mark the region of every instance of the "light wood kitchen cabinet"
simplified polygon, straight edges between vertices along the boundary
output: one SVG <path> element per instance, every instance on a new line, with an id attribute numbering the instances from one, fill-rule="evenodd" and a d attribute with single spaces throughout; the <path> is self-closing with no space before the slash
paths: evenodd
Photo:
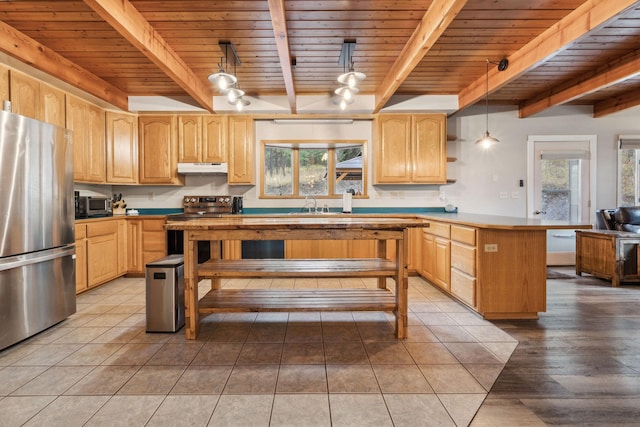
<path id="1" fill-rule="evenodd" d="M 417 115 L 397 114 L 380 114 L 376 120 L 376 138 L 375 178 L 376 184 L 429 184 L 446 183 L 446 115 L 440 114 L 421 114 Z"/>
<path id="2" fill-rule="evenodd" d="M 423 276 L 432 283 L 449 292 L 450 288 L 450 253 L 451 249 L 450 240 L 450 225 L 438 222 L 429 221 L 429 227 L 423 230 L 423 234 L 422 251 L 423 255 L 421 268 Z"/>
<path id="3" fill-rule="evenodd" d="M 10 101 L 9 82 L 9 69 L 1 64 L 0 65 L 0 102 L 6 101 L 4 100 Z"/>
<path id="4" fill-rule="evenodd" d="M 160 218 L 153 218 L 127 219 L 127 257 L 128 261 L 127 270 L 127 274 L 138 275 L 144 275 L 146 264 L 166 256 L 167 252 L 166 230 L 164 230 L 165 217 Z"/>
<path id="5" fill-rule="evenodd" d="M 117 277 L 118 275 L 118 225 L 116 221 L 107 221 L 95 222 L 87 224 L 87 267 L 88 287 L 92 287 L 104 283 Z"/>
<path id="6" fill-rule="evenodd" d="M 220 163 L 226 161 L 226 149 L 227 120 L 226 116 L 214 115 L 185 115 L 178 117 L 178 143 L 179 151 L 178 162 L 197 162 Z"/>
<path id="7" fill-rule="evenodd" d="M 82 224 L 83 225 L 75 224 L 75 244 L 76 246 L 75 250 L 76 258 L 75 262 L 76 280 L 76 293 L 78 293 L 88 289 L 87 272 L 87 252 L 86 229 L 86 225 Z"/>
<path id="8" fill-rule="evenodd" d="M 127 264 L 127 223 L 126 219 L 122 218 L 117 220 L 117 237 L 118 247 L 117 251 L 118 257 L 117 266 L 118 266 L 117 270 L 118 276 L 126 274 L 128 265 Z"/>
<path id="9" fill-rule="evenodd" d="M 43 83 L 27 75 L 11 70 L 9 79 L 10 83 L 10 92 L 13 112 L 22 115 L 62 127 L 65 127 L 65 93 L 58 89 Z"/>
<path id="10" fill-rule="evenodd" d="M 451 284 L 450 288 L 451 294 L 472 307 L 476 306 L 477 259 L 476 236 L 476 228 L 468 227 L 457 225 L 451 225 Z"/>
<path id="11" fill-rule="evenodd" d="M 184 179 L 177 174 L 178 145 L 177 140 L 177 120 L 175 115 L 164 115 L 160 116 L 139 116 L 139 153 L 140 159 L 139 168 L 140 172 L 139 183 L 144 184 L 184 185 Z"/>
<path id="12" fill-rule="evenodd" d="M 106 182 L 112 184 L 138 184 L 138 120 L 136 115 L 125 113 L 120 113 L 108 111 L 106 115 Z"/>
<path id="13" fill-rule="evenodd" d="M 251 185 L 255 184 L 255 176 L 254 172 L 255 166 L 255 150 L 254 141 L 253 118 L 242 116 L 230 116 L 228 120 L 229 146 L 228 154 L 229 158 L 228 171 L 228 185 Z"/>
<path id="14" fill-rule="evenodd" d="M 73 130 L 72 137 L 74 148 L 74 182 L 102 183 L 106 182 L 105 153 L 105 111 L 74 96 L 66 95 L 66 128 Z"/>

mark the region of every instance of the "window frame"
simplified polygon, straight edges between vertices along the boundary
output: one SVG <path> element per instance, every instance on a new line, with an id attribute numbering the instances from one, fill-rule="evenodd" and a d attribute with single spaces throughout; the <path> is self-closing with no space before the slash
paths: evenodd
<path id="1" fill-rule="evenodd" d="M 361 147 L 363 163 L 362 166 L 362 183 L 361 194 L 353 196 L 356 198 L 368 198 L 367 187 L 367 165 L 368 161 L 367 152 L 367 140 L 347 140 L 324 139 L 320 140 L 261 140 L 260 143 L 260 199 L 304 199 L 308 195 L 299 194 L 299 149 L 312 149 L 316 148 L 329 150 L 329 155 L 327 161 L 327 176 L 336 176 L 336 170 L 335 149 L 357 146 Z M 265 194 L 265 151 L 267 146 L 277 146 L 292 149 L 292 168 L 293 182 L 292 184 L 293 194 L 281 195 L 277 195 Z M 332 194 L 335 190 L 335 178 L 327 181 L 327 195 L 314 195 L 318 199 L 338 199 L 342 197 L 342 194 Z"/>

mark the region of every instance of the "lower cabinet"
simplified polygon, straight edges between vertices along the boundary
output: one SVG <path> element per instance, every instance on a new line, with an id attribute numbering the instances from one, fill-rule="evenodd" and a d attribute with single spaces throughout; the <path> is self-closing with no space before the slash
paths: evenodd
<path id="1" fill-rule="evenodd" d="M 477 262 L 476 233 L 476 228 L 455 225 L 451 225 L 451 272 L 450 293 L 460 300 L 472 307 L 476 307 Z"/>
<path id="2" fill-rule="evenodd" d="M 421 271 L 424 278 L 448 292 L 450 291 L 450 273 L 451 253 L 450 232 L 450 225 L 431 221 L 428 222 L 430 227 L 423 229 L 422 255 Z"/>
<path id="3" fill-rule="evenodd" d="M 127 247 L 128 257 L 127 274 L 136 275 L 145 275 L 145 265 L 167 255 L 167 249 L 166 232 L 164 229 L 165 217 L 160 218 L 145 218 L 127 219 Z"/>
<path id="4" fill-rule="evenodd" d="M 75 241 L 76 249 L 75 247 L 76 257 L 76 293 L 78 293 L 88 289 L 87 274 L 87 259 L 86 226 L 85 224 L 75 226 Z"/>
<path id="5" fill-rule="evenodd" d="M 87 282 L 89 288 L 103 283 L 118 277 L 118 225 L 116 221 L 105 221 L 87 224 Z"/>

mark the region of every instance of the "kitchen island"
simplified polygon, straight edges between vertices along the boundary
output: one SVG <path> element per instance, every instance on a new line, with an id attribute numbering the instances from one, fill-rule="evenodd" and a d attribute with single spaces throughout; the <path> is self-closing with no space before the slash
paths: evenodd
<path id="1" fill-rule="evenodd" d="M 188 339 L 197 339 L 200 314 L 234 311 L 350 311 L 354 310 L 371 311 L 394 311 L 396 318 L 396 337 L 406 338 L 408 304 L 407 299 L 408 284 L 406 259 L 408 228 L 429 226 L 416 216 L 369 216 L 319 215 L 307 216 L 285 215 L 268 217 L 232 216 L 166 222 L 166 230 L 184 230 L 185 300 L 185 332 Z M 211 260 L 201 264 L 197 264 L 197 241 L 259 240 L 332 240 L 374 240 L 378 241 L 376 257 L 363 259 L 284 259 L 234 260 L 222 259 L 220 251 L 213 251 Z M 226 290 L 220 288 L 220 279 L 228 277 L 378 277 L 378 289 L 262 290 Z M 203 278 L 211 278 L 212 290 L 199 301 L 198 294 L 198 282 Z M 396 241 L 394 259 L 388 261 L 386 250 L 387 241 Z M 391 293 L 385 285 L 388 277 L 395 279 L 395 293 Z"/>

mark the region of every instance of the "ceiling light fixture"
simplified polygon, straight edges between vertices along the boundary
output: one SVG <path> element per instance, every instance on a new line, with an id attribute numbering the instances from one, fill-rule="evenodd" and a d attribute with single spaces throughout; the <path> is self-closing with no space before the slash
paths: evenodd
<path id="1" fill-rule="evenodd" d="M 508 59 L 504 58 L 497 63 L 489 61 L 489 59 L 486 60 L 486 91 L 485 95 L 486 129 L 485 134 L 479 139 L 474 142 L 486 150 L 500 141 L 496 138 L 490 135 L 488 126 L 489 120 L 489 64 L 498 64 L 498 71 L 503 71 L 507 69 L 509 63 Z"/>
<path id="2" fill-rule="evenodd" d="M 338 63 L 338 64 L 343 66 L 344 73 L 337 77 L 338 82 L 345 85 L 336 89 L 335 92 L 338 96 L 342 97 L 343 102 L 341 101 L 339 105 L 342 110 L 346 109 L 346 106 L 354 102 L 353 95 L 359 92 L 358 83 L 367 77 L 364 73 L 354 71 L 353 52 L 355 50 L 356 40 L 344 40 Z"/>
<path id="3" fill-rule="evenodd" d="M 223 55 L 218 65 L 219 71 L 208 76 L 208 80 L 213 84 L 220 93 L 226 94 L 229 104 L 234 105 L 238 111 L 242 111 L 244 106 L 250 105 L 249 101 L 242 99 L 245 92 L 238 88 L 233 86 L 237 84 L 238 80 L 236 76 L 236 66 L 241 64 L 234 47 L 231 42 L 225 41 L 221 41 L 218 43 Z M 229 71 L 229 63 L 233 68 L 233 75 Z"/>

